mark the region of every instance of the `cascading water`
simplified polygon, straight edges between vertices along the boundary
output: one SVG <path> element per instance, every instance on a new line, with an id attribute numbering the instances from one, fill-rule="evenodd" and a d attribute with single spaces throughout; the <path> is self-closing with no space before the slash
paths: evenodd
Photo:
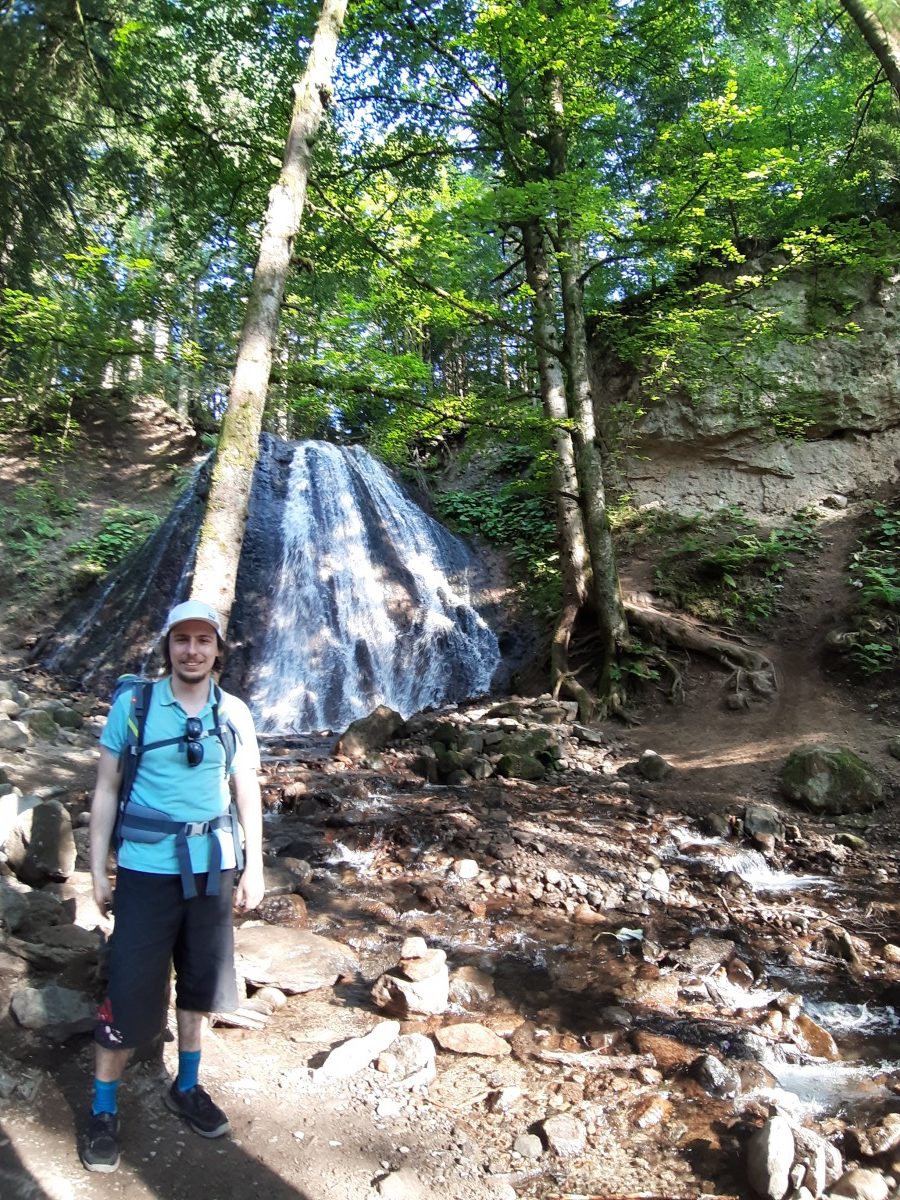
<path id="1" fill-rule="evenodd" d="M 382 703 L 404 714 L 486 692 L 499 662 L 497 639 L 467 599 L 466 575 L 472 561 L 466 546 L 415 505 L 378 461 L 360 447 L 339 447 L 328 443 L 304 442 L 295 446 L 283 516 L 281 560 L 262 658 L 253 672 L 250 701 L 262 733 L 340 729 Z"/>

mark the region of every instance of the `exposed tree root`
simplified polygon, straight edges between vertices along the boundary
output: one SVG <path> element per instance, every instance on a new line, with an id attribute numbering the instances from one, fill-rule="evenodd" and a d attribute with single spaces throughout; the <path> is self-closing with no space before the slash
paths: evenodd
<path id="1" fill-rule="evenodd" d="M 660 611 L 647 604 L 625 600 L 625 609 L 630 625 L 649 636 L 654 643 L 672 645 L 713 658 L 731 671 L 728 683 L 734 691 L 736 707 L 747 707 L 754 697 L 771 698 L 778 689 L 777 677 L 774 665 L 768 657 L 739 639 L 731 639 L 709 632 L 686 617 Z"/>

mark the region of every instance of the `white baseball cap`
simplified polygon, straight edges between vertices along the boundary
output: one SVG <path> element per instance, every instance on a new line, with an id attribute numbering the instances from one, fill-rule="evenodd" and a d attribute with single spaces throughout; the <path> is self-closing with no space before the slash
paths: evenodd
<path id="1" fill-rule="evenodd" d="M 224 640 L 219 613 L 209 605 L 204 602 L 196 600 L 189 600 L 175 606 L 168 614 L 161 636 L 165 638 L 174 626 L 183 622 L 193 620 L 201 621 L 211 625 L 219 637 Z"/>

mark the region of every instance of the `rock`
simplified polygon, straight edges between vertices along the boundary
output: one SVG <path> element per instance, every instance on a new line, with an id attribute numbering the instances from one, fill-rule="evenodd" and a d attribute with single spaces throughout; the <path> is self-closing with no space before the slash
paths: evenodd
<path id="1" fill-rule="evenodd" d="M 544 1147 L 541 1140 L 537 1135 L 529 1133 L 520 1133 L 516 1138 L 513 1144 L 513 1151 L 518 1154 L 523 1158 L 529 1160 L 534 1160 L 540 1158 L 544 1151 Z"/>
<path id="2" fill-rule="evenodd" d="M 572 733 L 578 741 L 584 744 L 599 747 L 607 746 L 609 738 L 600 731 L 593 729 L 577 723 L 572 724 Z"/>
<path id="3" fill-rule="evenodd" d="M 743 820 L 744 832 L 750 837 L 771 836 L 777 841 L 783 841 L 785 834 L 784 824 L 780 814 L 774 806 L 766 804 L 747 804 L 744 809 Z"/>
<path id="4" fill-rule="evenodd" d="M 404 955 L 401 959 L 398 969 L 405 979 L 415 982 L 421 982 L 438 975 L 447 974 L 446 953 L 442 948 L 426 949 L 422 955 L 408 956 Z"/>
<path id="5" fill-rule="evenodd" d="M 631 1043 L 639 1054 L 651 1055 L 665 1077 L 687 1068 L 697 1057 L 696 1047 L 690 1047 L 673 1037 L 652 1033 L 646 1030 L 635 1030 L 631 1036 Z"/>
<path id="6" fill-rule="evenodd" d="M 796 1043 L 806 1054 L 831 1061 L 840 1061 L 841 1055 L 831 1034 L 820 1026 L 805 1013 L 799 1013 L 794 1022 L 794 1034 Z"/>
<path id="7" fill-rule="evenodd" d="M 863 1168 L 857 1168 L 846 1172 L 838 1181 L 830 1186 L 830 1195 L 836 1197 L 846 1197 L 850 1200 L 887 1200 L 889 1189 L 886 1181 L 879 1171 Z"/>
<path id="8" fill-rule="evenodd" d="M 376 1006 L 405 1019 L 412 1014 L 429 1015 L 440 1015 L 447 1011 L 449 1000 L 449 975 L 445 963 L 443 968 L 424 980 L 412 981 L 390 973 L 383 974 L 372 987 L 371 994 Z"/>
<path id="9" fill-rule="evenodd" d="M 667 872 L 661 867 L 653 871 L 648 882 L 647 894 L 649 898 L 657 897 L 662 898 L 667 897 L 670 889 L 670 884 Z"/>
<path id="10" fill-rule="evenodd" d="M 510 1044 L 491 1030 L 477 1023 L 466 1022 L 442 1027 L 435 1032 L 435 1039 L 441 1048 L 457 1053 L 491 1057 L 505 1057 L 511 1053 Z"/>
<path id="11" fill-rule="evenodd" d="M 900 1113 L 887 1113 L 879 1123 L 861 1130 L 856 1130 L 856 1136 L 860 1151 L 865 1157 L 874 1157 L 894 1151 L 900 1143 Z"/>
<path id="12" fill-rule="evenodd" d="M 507 1113 L 517 1106 L 524 1096 L 523 1090 L 516 1086 L 505 1086 L 491 1092 L 486 1100 L 489 1111 L 499 1113 Z"/>
<path id="13" fill-rule="evenodd" d="M 481 873 L 481 869 L 478 863 L 472 859 L 456 859 L 453 864 L 453 871 L 461 880 L 471 880 L 476 878 Z"/>
<path id="14" fill-rule="evenodd" d="M 840 493 L 831 493 L 822 497 L 819 503 L 824 507 L 835 510 L 847 510 L 849 503 L 848 497 Z"/>
<path id="15" fill-rule="evenodd" d="M 267 896 L 256 909 L 256 915 L 268 924 L 304 928 L 308 925 L 308 915 L 306 903 L 302 897 L 294 893 L 288 893 L 279 895 Z"/>
<path id="16" fill-rule="evenodd" d="M 861 758 L 846 748 L 820 745 L 799 749 L 791 754 L 782 770 L 781 781 L 784 792 L 792 800 L 803 804 L 813 812 L 837 814 L 867 811 L 881 803 L 884 797 L 884 787 L 880 780 Z"/>
<path id="17" fill-rule="evenodd" d="M 28 726 L 21 722 L 13 720 L 8 718 L 0 718 L 0 750 L 18 750 L 26 748 L 31 742 L 32 738 Z"/>
<path id="18" fill-rule="evenodd" d="M 888 753 L 893 757 L 900 760 L 900 735 L 890 740 L 887 746 Z"/>
<path id="19" fill-rule="evenodd" d="M 277 1011 L 283 1008 L 287 1003 L 287 996 L 280 989 L 270 986 L 266 986 L 257 990 L 253 995 L 252 999 L 264 1006 L 271 1012 Z"/>
<path id="20" fill-rule="evenodd" d="M 587 1142 L 587 1133 L 585 1125 L 577 1118 L 567 1113 L 560 1113 L 541 1122 L 541 1129 L 549 1148 L 561 1158 L 576 1157 L 584 1152 Z"/>
<path id="21" fill-rule="evenodd" d="M 541 780 L 545 777 L 546 771 L 544 765 L 532 756 L 512 753 L 502 754 L 496 765 L 496 773 L 502 777 L 535 781 Z"/>
<path id="22" fill-rule="evenodd" d="M 430 747 L 426 746 L 422 748 L 417 756 L 410 762 L 410 769 L 430 783 L 438 783 L 438 762 L 436 752 Z"/>
<path id="23" fill-rule="evenodd" d="M 400 1036 L 390 1049 L 394 1060 L 392 1073 L 397 1084 L 406 1087 L 427 1086 L 436 1076 L 436 1049 L 431 1039 L 423 1034 L 414 1033 Z"/>
<path id="24" fill-rule="evenodd" d="M 25 896 L 5 878 L 0 878 L 0 927 L 8 933 L 16 933 L 24 922 L 28 912 L 28 904 Z"/>
<path id="25" fill-rule="evenodd" d="M 804 1184 L 815 1198 L 819 1196 L 843 1174 L 843 1163 L 839 1150 L 814 1130 L 798 1126 L 793 1131 L 795 1146 L 795 1162 L 804 1166 Z"/>
<path id="26" fill-rule="evenodd" d="M 392 1171 L 378 1180 L 375 1186 L 379 1196 L 384 1200 L 432 1200 L 433 1193 L 430 1188 L 425 1186 L 419 1178 L 414 1169 L 410 1167 L 403 1167 L 396 1171 Z"/>
<path id="27" fill-rule="evenodd" d="M 7 839 L 23 818 L 26 813 L 41 803 L 41 796 L 20 796 L 18 791 L 5 792 L 0 798 L 0 848 L 5 847 Z"/>
<path id="28" fill-rule="evenodd" d="M 42 709 L 27 709 L 21 713 L 20 720 L 27 726 L 33 737 L 43 741 L 54 741 L 58 734 L 59 728 L 50 711 Z"/>
<path id="29" fill-rule="evenodd" d="M 637 772 L 645 780 L 651 782 L 658 782 L 670 774 L 672 769 L 671 765 L 658 753 L 650 749 L 645 749 L 637 762 Z"/>
<path id="30" fill-rule="evenodd" d="M 31 885 L 40 886 L 50 881 L 66 880 L 75 871 L 76 849 L 70 816 L 65 806 L 56 800 L 46 800 L 26 810 L 7 840 L 6 851 L 10 865 L 19 879 Z"/>
<path id="31" fill-rule="evenodd" d="M 63 1041 L 77 1034 L 91 1031 L 96 1023 L 96 1004 L 88 996 L 72 989 L 52 984 L 41 987 L 23 987 L 16 990 L 11 997 L 10 1008 L 18 1023 L 28 1029 L 38 1031 L 56 1041 Z"/>
<path id="32" fill-rule="evenodd" d="M 334 749 L 334 755 L 354 759 L 361 759 L 371 752 L 381 749 L 403 728 L 404 722 L 401 714 L 381 704 L 370 714 L 353 722 L 338 741 Z"/>
<path id="33" fill-rule="evenodd" d="M 729 960 L 735 951 L 735 943 L 728 939 L 701 936 L 692 940 L 684 950 L 677 952 L 678 961 L 696 974 L 706 974 Z"/>
<path id="34" fill-rule="evenodd" d="M 449 996 L 450 1002 L 470 1011 L 477 1011 L 486 1008 L 496 994 L 493 978 L 474 966 L 461 966 L 453 971 L 450 977 L 450 987 Z"/>
<path id="35" fill-rule="evenodd" d="M 691 1074 L 709 1094 L 719 1098 L 733 1098 L 741 1092 L 741 1080 L 737 1072 L 723 1063 L 714 1054 L 706 1054 L 695 1060 L 691 1066 Z"/>
<path id="36" fill-rule="evenodd" d="M 330 1052 L 324 1063 L 314 1073 L 314 1077 L 328 1079 L 342 1079 L 351 1077 L 361 1071 L 371 1063 L 397 1039 L 400 1031 L 400 1024 L 396 1021 L 382 1021 L 377 1024 L 366 1035 L 350 1039 Z"/>
<path id="37" fill-rule="evenodd" d="M 765 1122 L 762 1128 L 752 1135 L 747 1146 L 747 1173 L 750 1184 L 760 1195 L 772 1200 L 782 1200 L 790 1185 L 790 1173 L 794 1156 L 794 1139 L 790 1124 L 784 1116 L 776 1115 Z"/>
<path id="38" fill-rule="evenodd" d="M 302 993 L 333 985 L 338 979 L 356 977 L 359 968 L 358 957 L 352 949 L 338 942 L 301 930 L 276 926 L 245 926 L 235 932 L 236 963 L 239 972 L 255 986 L 273 985 L 289 995 Z"/>
<path id="39" fill-rule="evenodd" d="M 892 943 L 888 943 L 883 947 L 882 954 L 885 961 L 894 964 L 900 963 L 900 946 Z"/>

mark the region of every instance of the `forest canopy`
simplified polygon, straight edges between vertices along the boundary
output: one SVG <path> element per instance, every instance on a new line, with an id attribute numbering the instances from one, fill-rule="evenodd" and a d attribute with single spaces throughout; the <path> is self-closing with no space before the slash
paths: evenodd
<path id="1" fill-rule="evenodd" d="M 448 441 L 464 435 L 527 467 L 530 492 L 555 527 L 563 591 L 574 618 L 587 604 L 599 622 L 608 659 L 627 636 L 608 539 L 604 475 L 618 435 L 587 364 L 589 343 L 645 372 L 650 397 L 732 370 L 735 313 L 747 344 L 773 337 L 772 319 L 746 302 L 753 289 L 787 271 L 824 263 L 886 276 L 896 269 L 900 118 L 896 0 L 777 0 L 765 7 L 742 0 L 467 0 L 360 0 L 349 5 L 284 298 L 264 421 L 276 433 L 364 441 L 394 464 L 429 463 Z M 0 165 L 0 424 L 64 451 L 85 413 L 151 390 L 212 435 L 223 413 L 269 192 L 282 161 L 295 84 L 319 16 L 319 5 L 301 3 L 92 0 L 12 0 L 0 15 Z"/>

